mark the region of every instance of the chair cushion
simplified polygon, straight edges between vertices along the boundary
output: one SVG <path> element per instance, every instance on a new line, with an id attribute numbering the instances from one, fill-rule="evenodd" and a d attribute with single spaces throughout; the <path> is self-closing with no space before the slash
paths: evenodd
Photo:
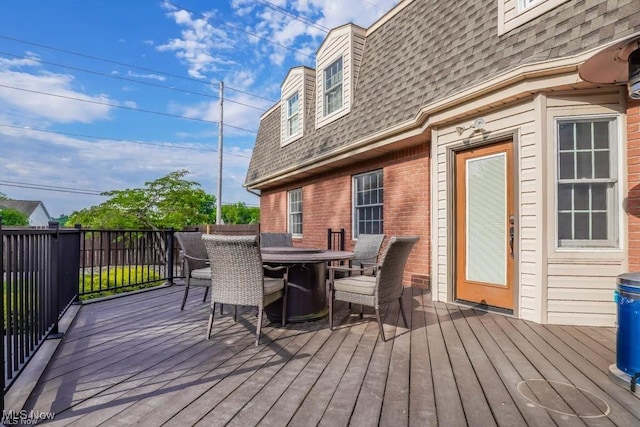
<path id="1" fill-rule="evenodd" d="M 279 291 L 284 288 L 284 280 L 280 278 L 272 278 L 264 277 L 264 295 L 270 295 Z"/>
<path id="2" fill-rule="evenodd" d="M 334 283 L 335 290 L 339 291 L 359 294 L 364 295 L 374 295 L 376 278 L 371 276 L 353 276 L 336 280 Z"/>
<path id="3" fill-rule="evenodd" d="M 206 268 L 196 269 L 192 270 L 191 275 L 192 278 L 199 279 L 211 279 L 211 271 L 210 266 Z"/>

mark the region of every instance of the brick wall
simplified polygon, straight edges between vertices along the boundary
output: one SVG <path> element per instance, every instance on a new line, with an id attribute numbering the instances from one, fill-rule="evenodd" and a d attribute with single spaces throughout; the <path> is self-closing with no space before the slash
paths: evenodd
<path id="1" fill-rule="evenodd" d="M 297 188 L 302 188 L 303 200 L 303 237 L 294 241 L 295 246 L 327 248 L 327 228 L 338 230 L 343 227 L 346 232 L 345 245 L 347 250 L 351 250 L 356 242 L 352 240 L 352 175 L 382 168 L 384 178 L 384 232 L 388 239 L 391 235 L 420 235 L 420 240 L 413 249 L 406 268 L 404 282 L 405 286 L 429 288 L 430 259 L 430 158 L 428 143 L 418 146 L 402 150 L 327 173 L 291 185 L 262 192 L 261 203 L 261 231 L 282 232 L 287 231 L 287 191 Z"/>
<path id="2" fill-rule="evenodd" d="M 628 190 L 627 201 L 628 223 L 629 271 L 640 271 L 640 101 L 636 100 L 635 101 L 629 100 L 627 111 L 627 150 L 628 172 Z"/>

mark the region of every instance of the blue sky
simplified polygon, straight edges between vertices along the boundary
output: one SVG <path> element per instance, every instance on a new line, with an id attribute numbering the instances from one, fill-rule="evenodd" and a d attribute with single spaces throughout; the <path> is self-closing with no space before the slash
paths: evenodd
<path id="1" fill-rule="evenodd" d="M 0 191 L 13 199 L 42 200 L 53 217 L 101 203 L 105 198 L 96 194 L 103 191 L 139 187 L 176 169 L 189 169 L 188 179 L 201 183 L 205 191 L 216 195 L 219 106 L 219 80 L 225 83 L 224 122 L 223 203 L 243 202 L 257 207 L 259 200 L 242 188 L 261 114 L 280 97 L 280 86 L 289 68 L 300 65 L 315 66 L 315 52 L 329 29 L 351 21 L 366 28 L 396 4 L 397 0 L 185 0 L 172 2 L 139 0 L 133 1 L 93 0 L 77 1 L 24 0 L 2 2 L 0 10 Z"/>

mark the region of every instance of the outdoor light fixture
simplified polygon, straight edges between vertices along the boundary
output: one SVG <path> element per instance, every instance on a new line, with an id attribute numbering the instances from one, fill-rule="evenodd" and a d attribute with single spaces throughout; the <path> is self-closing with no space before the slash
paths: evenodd
<path id="1" fill-rule="evenodd" d="M 629 55 L 628 60 L 628 66 L 629 80 L 627 85 L 628 87 L 629 97 L 633 99 L 640 99 L 640 48 L 638 48 Z"/>
<path id="2" fill-rule="evenodd" d="M 485 120 L 482 118 L 477 118 L 472 124 L 467 127 L 456 127 L 456 132 L 457 130 L 458 135 L 463 135 L 461 134 L 468 130 L 472 130 L 472 135 L 477 132 L 481 132 L 484 131 Z"/>
<path id="3" fill-rule="evenodd" d="M 637 34 L 609 46 L 585 61 L 579 68 L 579 74 L 582 79 L 588 82 L 599 84 L 622 84 L 626 83 L 628 91 L 628 96 L 632 99 L 640 99 L 640 39 Z"/>

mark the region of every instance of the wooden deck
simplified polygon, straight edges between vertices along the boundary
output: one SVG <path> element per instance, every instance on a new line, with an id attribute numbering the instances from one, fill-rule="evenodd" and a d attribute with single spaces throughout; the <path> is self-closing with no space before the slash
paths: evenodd
<path id="1" fill-rule="evenodd" d="M 379 339 L 377 324 L 369 315 L 362 322 L 340 305 L 339 328 L 330 333 L 327 320 L 281 327 L 267 323 L 260 347 L 254 347 L 255 315 L 246 310 L 237 324 L 227 312 L 214 322 L 214 336 L 208 341 L 204 339 L 208 311 L 200 289 L 193 290 L 184 311 L 179 311 L 183 287 L 174 287 L 83 306 L 24 409 L 56 413 L 52 425 L 197 425 L 267 426 L 296 425 L 444 426 L 597 425 L 640 426 L 640 399 L 608 379 L 608 366 L 615 362 L 615 329 L 541 325 L 431 301 L 430 293 L 407 289 L 405 307 L 411 307 L 410 329 L 403 327 L 396 303 L 391 305 L 385 317 L 386 344 Z"/>

